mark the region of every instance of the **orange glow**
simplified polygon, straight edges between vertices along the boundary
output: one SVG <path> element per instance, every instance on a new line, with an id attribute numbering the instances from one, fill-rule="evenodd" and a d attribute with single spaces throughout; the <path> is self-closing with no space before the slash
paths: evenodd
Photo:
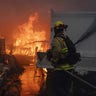
<path id="1" fill-rule="evenodd" d="M 39 20 L 39 16 L 38 13 L 34 13 L 36 14 L 30 16 L 27 22 L 19 26 L 18 27 L 17 31 L 14 33 L 18 33 L 20 34 L 15 34 L 16 42 L 13 44 L 14 48 L 13 54 L 18 54 L 23 55 L 34 56 L 38 50 L 40 52 L 45 52 L 49 47 L 49 40 L 47 40 L 47 34 L 46 34 L 47 32 L 45 30 L 41 29 L 38 27 L 37 28 L 35 27 L 40 25 L 38 18 Z"/>
<path id="2" fill-rule="evenodd" d="M 47 73 L 47 69 L 45 68 L 43 68 L 44 72 Z"/>
<path id="3" fill-rule="evenodd" d="M 0 33 L 0 39 L 4 39 L 4 38 Z"/>

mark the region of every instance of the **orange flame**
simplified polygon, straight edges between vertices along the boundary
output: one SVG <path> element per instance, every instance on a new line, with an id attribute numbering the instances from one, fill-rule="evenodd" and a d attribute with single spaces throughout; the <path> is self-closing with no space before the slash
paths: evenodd
<path id="1" fill-rule="evenodd" d="M 38 13 L 34 13 L 36 14 L 30 16 L 27 22 L 17 27 L 19 28 L 17 30 L 19 31 L 16 33 L 20 32 L 18 33 L 20 34 L 15 34 L 16 41 L 13 46 L 15 47 L 13 54 L 17 54 L 24 55 L 32 56 L 36 54 L 37 51 L 45 52 L 48 48 L 49 46 L 49 41 L 48 41 L 46 36 L 48 35 L 46 34 L 47 32 L 43 30 L 42 29 L 42 32 L 40 28 L 36 28 L 36 25 L 40 25 L 39 24 L 38 18 L 39 19 Z"/>

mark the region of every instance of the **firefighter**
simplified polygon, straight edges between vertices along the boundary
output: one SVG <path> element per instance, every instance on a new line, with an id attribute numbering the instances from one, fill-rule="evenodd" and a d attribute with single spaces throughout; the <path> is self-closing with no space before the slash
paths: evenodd
<path id="1" fill-rule="evenodd" d="M 66 25 L 61 21 L 57 21 L 54 25 L 54 32 L 55 34 L 53 39 L 51 43 L 51 52 L 52 56 L 48 58 L 52 63 L 52 64 L 54 67 L 54 69 L 50 69 L 49 68 L 47 77 L 46 82 L 46 96 L 69 96 L 71 91 L 70 87 L 71 88 L 72 81 L 72 77 L 67 74 L 65 70 L 72 72 L 73 70 L 73 65 L 67 63 L 61 60 L 64 60 L 64 56 L 65 58 L 68 52 L 68 48 L 63 38 L 62 37 L 66 38 L 66 36 L 65 32 L 68 27 L 68 25 Z"/>

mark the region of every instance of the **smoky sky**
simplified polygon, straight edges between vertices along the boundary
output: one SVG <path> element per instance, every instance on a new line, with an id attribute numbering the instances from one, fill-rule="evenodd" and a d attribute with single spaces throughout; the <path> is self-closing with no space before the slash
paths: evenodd
<path id="1" fill-rule="evenodd" d="M 67 11 L 96 11 L 96 0 L 0 0 L 0 34 L 4 36 L 9 39 L 12 38 L 13 30 L 19 25 L 25 22 L 26 22 L 26 21 L 30 15 L 30 14 L 34 14 L 34 12 L 38 12 L 40 16 L 42 24 L 42 25 L 46 25 L 47 26 L 51 24 L 49 24 L 50 22 L 50 9 L 52 9 L 56 11 L 64 11 L 62 12 Z"/>

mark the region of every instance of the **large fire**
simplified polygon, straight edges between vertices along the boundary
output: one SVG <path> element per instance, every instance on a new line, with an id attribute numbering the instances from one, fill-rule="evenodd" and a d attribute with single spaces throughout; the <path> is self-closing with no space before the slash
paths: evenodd
<path id="1" fill-rule="evenodd" d="M 19 26 L 18 27 L 17 31 L 14 33 L 18 33 L 20 34 L 15 34 L 16 41 L 13 46 L 14 46 L 13 53 L 14 54 L 18 54 L 23 55 L 32 56 L 36 54 L 36 52 L 40 51 L 41 52 L 45 52 L 49 47 L 49 40 L 47 40 L 47 34 L 46 34 L 47 32 L 37 27 L 36 29 L 36 25 L 40 25 L 38 20 L 39 18 L 38 13 L 34 13 L 36 14 L 30 16 L 27 22 Z"/>

